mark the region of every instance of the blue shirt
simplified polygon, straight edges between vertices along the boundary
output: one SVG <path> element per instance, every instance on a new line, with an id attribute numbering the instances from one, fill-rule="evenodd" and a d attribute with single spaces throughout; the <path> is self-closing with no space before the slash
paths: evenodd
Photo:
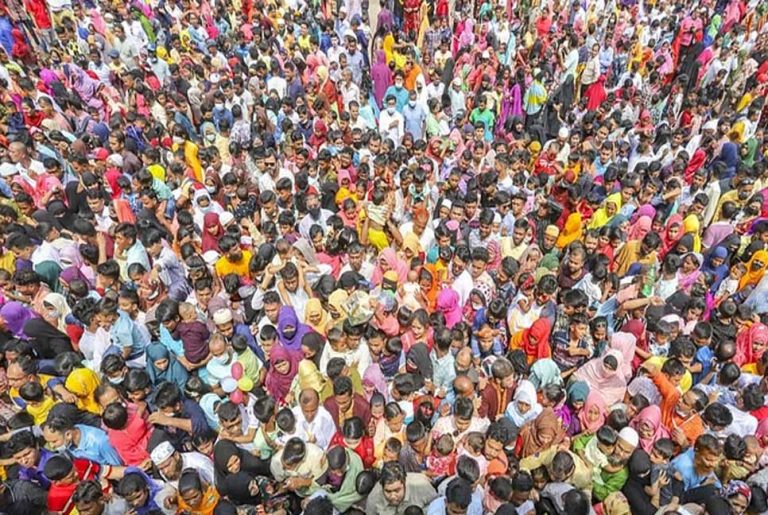
<path id="1" fill-rule="evenodd" d="M 90 426 L 78 424 L 74 427 L 80 431 L 80 441 L 78 446 L 68 449 L 74 457 L 88 459 L 97 463 L 118 466 L 123 464 L 118 454 L 110 443 L 107 434 L 103 430 Z"/>
<path id="2" fill-rule="evenodd" d="M 396 101 L 396 107 L 397 111 L 402 113 L 404 109 L 408 102 L 409 96 L 409 91 L 404 87 L 399 88 L 394 85 L 389 86 L 385 92 L 384 99 L 385 99 L 384 103 L 386 104 L 386 98 L 391 95 L 395 97 Z"/>
<path id="3" fill-rule="evenodd" d="M 115 322 L 110 330 L 110 334 L 113 344 L 121 349 L 128 348 L 132 349 L 127 359 L 130 360 L 136 359 L 143 355 L 148 342 L 146 341 L 145 337 L 128 314 L 121 310 L 118 310 L 118 320 Z"/>
<path id="4" fill-rule="evenodd" d="M 722 486 L 719 480 L 715 474 L 711 472 L 703 476 L 697 475 L 694 465 L 694 448 L 689 449 L 671 461 L 672 468 L 681 475 L 685 490 L 689 490 L 700 486 L 711 477 L 715 480 L 714 485 L 719 488 Z"/>

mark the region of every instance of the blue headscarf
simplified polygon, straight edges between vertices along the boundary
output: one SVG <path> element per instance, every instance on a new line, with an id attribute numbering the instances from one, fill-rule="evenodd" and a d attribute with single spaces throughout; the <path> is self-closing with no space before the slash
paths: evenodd
<path id="1" fill-rule="evenodd" d="M 701 272 L 712 274 L 715 279 L 711 288 L 711 291 L 716 292 L 721 283 L 727 276 L 729 272 L 729 268 L 727 263 L 728 251 L 724 246 L 719 246 L 715 248 L 707 255 L 701 268 Z M 712 259 L 722 259 L 723 263 L 717 266 L 713 266 Z"/>
<path id="2" fill-rule="evenodd" d="M 188 377 L 188 373 L 175 356 L 161 343 L 155 342 L 146 347 L 146 358 L 147 360 L 146 369 L 153 384 L 156 385 L 164 381 L 175 383 L 183 392 Z M 169 363 L 165 370 L 158 369 L 155 365 L 155 360 L 167 359 Z"/>

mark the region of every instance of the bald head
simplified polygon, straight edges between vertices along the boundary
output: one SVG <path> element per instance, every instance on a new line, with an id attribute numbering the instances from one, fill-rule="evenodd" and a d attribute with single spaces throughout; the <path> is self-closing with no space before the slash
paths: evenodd
<path id="1" fill-rule="evenodd" d="M 319 410 L 319 394 L 313 389 L 303 389 L 299 396 L 299 403 L 300 409 L 306 421 L 310 424 L 315 418 Z"/>
<path id="2" fill-rule="evenodd" d="M 302 390 L 299 397 L 299 401 L 302 406 L 309 405 L 315 405 L 319 403 L 319 396 L 316 390 L 309 388 Z"/>
<path id="3" fill-rule="evenodd" d="M 453 384 L 455 392 L 457 396 L 467 396 L 474 392 L 474 384 L 468 376 L 464 375 L 458 375 L 455 380 Z"/>
<path id="4" fill-rule="evenodd" d="M 464 347 L 457 352 L 455 359 L 455 364 L 457 371 L 467 371 L 470 367 L 472 363 L 472 350 L 468 347 Z"/>

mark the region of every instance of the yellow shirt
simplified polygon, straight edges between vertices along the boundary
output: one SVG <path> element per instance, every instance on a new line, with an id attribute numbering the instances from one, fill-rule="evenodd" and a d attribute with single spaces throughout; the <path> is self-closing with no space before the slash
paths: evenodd
<path id="1" fill-rule="evenodd" d="M 147 167 L 147 169 L 153 177 L 153 178 L 163 182 L 165 182 L 166 176 L 166 170 L 162 165 L 158 164 L 152 164 Z"/>
<path id="2" fill-rule="evenodd" d="M 43 401 L 34 403 L 29 402 L 27 403 L 26 412 L 33 417 L 35 425 L 41 426 L 46 420 L 50 411 L 56 403 L 51 397 L 44 397 Z"/>
<path id="3" fill-rule="evenodd" d="M 0 269 L 7 270 L 12 276 L 15 272 L 15 262 L 16 258 L 14 254 L 9 251 L 5 251 L 0 257 Z"/>
<path id="4" fill-rule="evenodd" d="M 222 278 L 226 275 L 234 273 L 242 277 L 248 277 L 249 272 L 248 268 L 252 255 L 250 251 L 244 249 L 242 259 L 237 263 L 232 263 L 226 255 L 219 258 L 215 264 L 215 270 L 219 277 Z"/>

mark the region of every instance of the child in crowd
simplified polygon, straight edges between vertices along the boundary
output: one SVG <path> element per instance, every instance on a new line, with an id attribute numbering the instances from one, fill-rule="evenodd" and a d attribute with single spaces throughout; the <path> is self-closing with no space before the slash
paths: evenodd
<path id="1" fill-rule="evenodd" d="M 481 478 L 487 474 L 488 466 L 488 461 L 483 452 L 485 443 L 485 439 L 482 433 L 478 432 L 470 432 L 464 437 L 463 442 L 460 442 L 458 449 L 457 456 L 467 455 L 477 462 L 480 472 Z"/>
<path id="2" fill-rule="evenodd" d="M 427 457 L 426 462 L 427 468 L 432 475 L 433 482 L 439 482 L 441 479 L 454 474 L 456 455 L 453 438 L 450 434 L 446 433 L 439 437 L 433 446 L 431 454 Z"/>
<path id="3" fill-rule="evenodd" d="M 184 350 L 184 356 L 179 358 L 188 370 L 193 370 L 199 368 L 204 367 L 210 358 L 209 353 L 208 342 L 210 338 L 210 333 L 205 323 L 201 322 L 197 316 L 197 311 L 193 305 L 186 302 L 179 303 L 179 315 L 181 320 L 177 325 L 172 335 L 174 339 L 181 339 Z"/>
<path id="4" fill-rule="evenodd" d="M 125 465 L 132 466 L 140 466 L 149 458 L 148 443 L 153 431 L 154 427 L 142 417 L 147 405 L 142 402 L 134 413 L 130 413 L 122 403 L 116 402 L 105 407 L 102 417 L 103 424 L 106 428 L 109 440 Z"/>

